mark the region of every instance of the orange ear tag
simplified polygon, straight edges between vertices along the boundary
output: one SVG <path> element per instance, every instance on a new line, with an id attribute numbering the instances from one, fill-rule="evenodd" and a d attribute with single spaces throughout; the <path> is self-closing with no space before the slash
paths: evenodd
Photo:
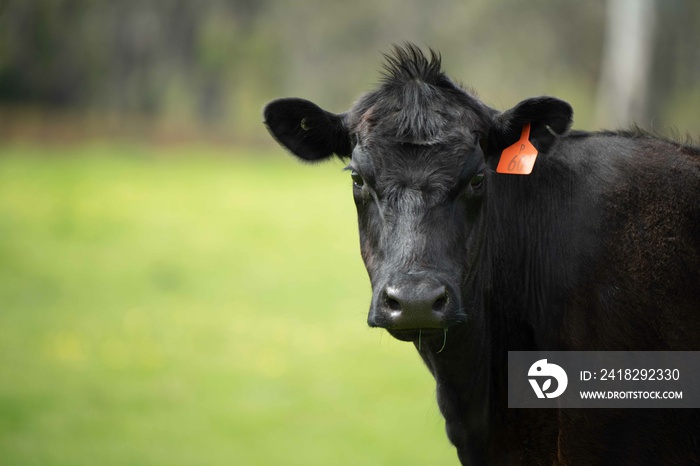
<path id="1" fill-rule="evenodd" d="M 503 150 L 501 156 L 499 163 L 496 170 L 499 173 L 508 174 L 529 175 L 532 171 L 538 153 L 537 149 L 533 146 L 529 140 L 530 130 L 530 123 L 526 123 L 523 127 L 520 140 Z"/>

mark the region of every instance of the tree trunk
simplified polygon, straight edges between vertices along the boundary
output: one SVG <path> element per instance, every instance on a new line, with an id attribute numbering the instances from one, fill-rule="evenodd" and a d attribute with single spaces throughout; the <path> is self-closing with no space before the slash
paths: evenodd
<path id="1" fill-rule="evenodd" d="M 626 127 L 633 123 L 643 126 L 651 125 L 649 110 L 649 87 L 655 25 L 655 10 L 654 0 L 608 0 L 605 39 L 603 47 L 601 73 L 598 85 L 596 108 L 596 123 L 602 127 Z"/>

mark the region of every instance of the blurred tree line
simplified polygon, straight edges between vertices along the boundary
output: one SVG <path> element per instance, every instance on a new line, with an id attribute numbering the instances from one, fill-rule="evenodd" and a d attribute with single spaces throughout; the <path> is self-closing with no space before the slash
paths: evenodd
<path id="1" fill-rule="evenodd" d="M 540 94 L 556 95 L 571 102 L 577 113 L 575 127 L 596 129 L 595 106 L 605 45 L 606 0 L 583 2 L 571 0 L 498 0 L 435 0 L 428 2 L 417 0 L 291 1 L 269 0 L 0 0 L 0 111 L 5 115 L 28 109 L 36 113 L 78 115 L 91 120 L 103 118 L 122 123 L 134 120 L 218 130 L 241 142 L 262 137 L 260 110 L 266 101 L 284 95 L 309 97 L 330 110 L 343 111 L 361 91 L 370 89 L 377 80 L 382 55 L 393 44 L 408 40 L 440 50 L 449 75 L 476 89 L 486 104 L 506 109 L 525 97 Z M 700 136 L 700 27 L 700 3 L 695 0 L 662 0 L 654 5 L 654 23 L 647 105 L 632 117 L 643 127 L 671 125 Z"/>

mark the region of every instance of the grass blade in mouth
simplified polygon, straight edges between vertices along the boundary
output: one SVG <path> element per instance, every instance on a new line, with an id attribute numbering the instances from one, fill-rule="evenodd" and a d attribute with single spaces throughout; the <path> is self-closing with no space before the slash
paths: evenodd
<path id="1" fill-rule="evenodd" d="M 443 344 L 439 351 L 437 351 L 437 354 L 441 353 L 444 349 L 446 345 L 447 333 L 448 329 L 446 326 L 444 329 L 444 335 Z"/>

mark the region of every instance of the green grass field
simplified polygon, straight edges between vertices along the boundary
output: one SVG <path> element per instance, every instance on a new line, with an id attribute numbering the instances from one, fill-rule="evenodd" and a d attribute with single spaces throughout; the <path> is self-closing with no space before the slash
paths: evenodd
<path id="1" fill-rule="evenodd" d="M 219 465 L 458 465 L 455 451 L 447 441 L 434 397 L 434 382 L 412 346 L 365 326 L 370 289 L 360 258 L 349 177 L 340 163 L 304 167 L 283 154 L 230 153 L 220 149 L 175 150 L 95 145 L 57 149 L 16 146 L 0 148 L 0 466 Z"/>

